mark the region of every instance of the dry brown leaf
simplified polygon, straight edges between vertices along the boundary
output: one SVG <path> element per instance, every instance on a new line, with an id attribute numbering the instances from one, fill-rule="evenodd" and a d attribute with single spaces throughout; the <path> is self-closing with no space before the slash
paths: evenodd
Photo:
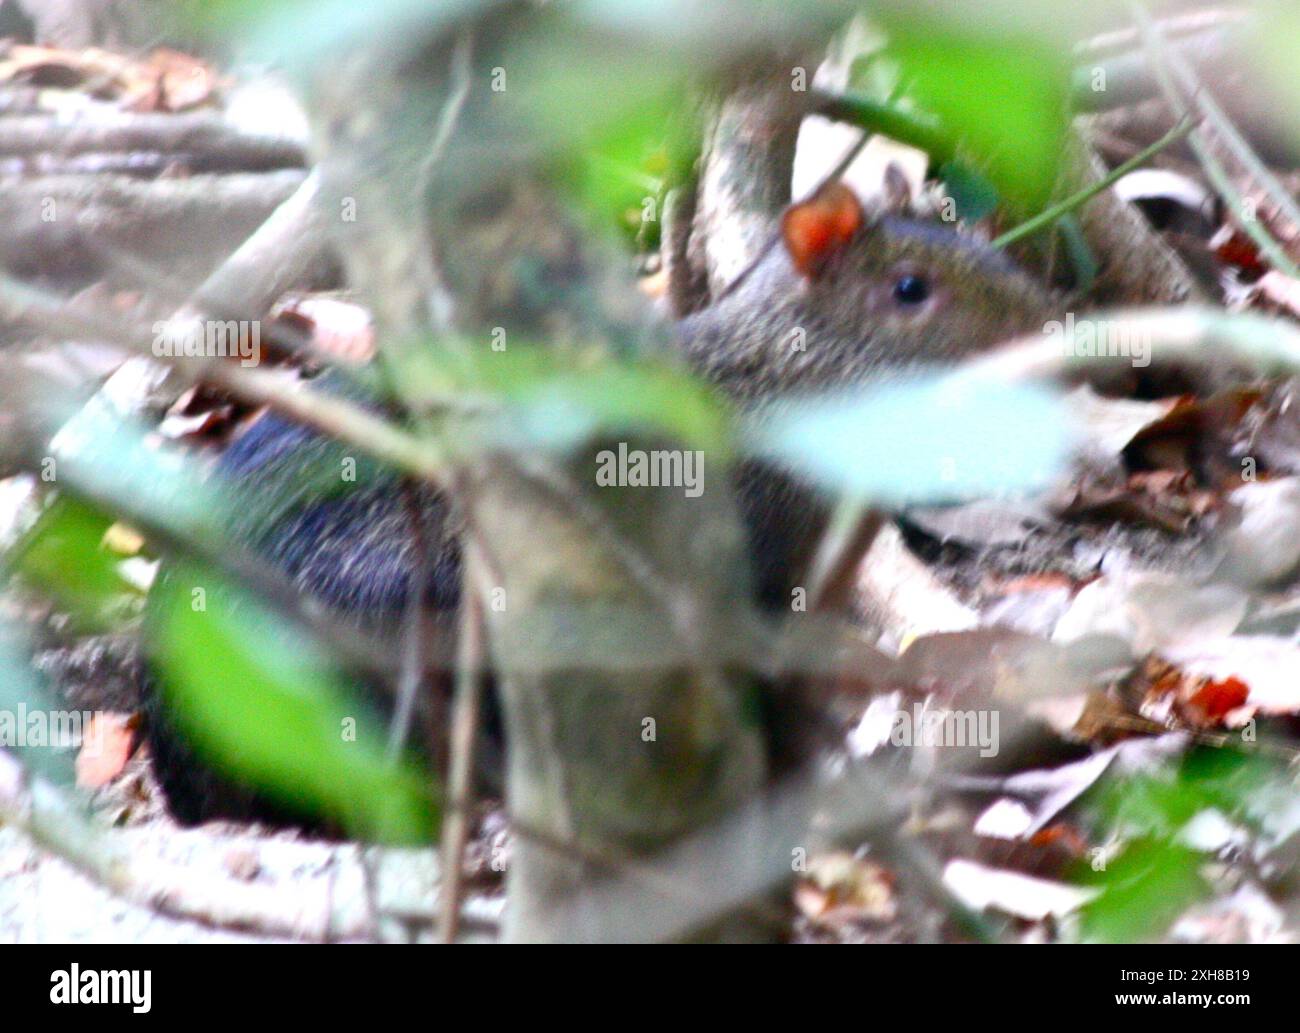
<path id="1" fill-rule="evenodd" d="M 200 106 L 210 98 L 216 85 L 216 76 L 210 67 L 200 60 L 184 53 L 160 47 L 149 56 L 145 66 L 157 77 L 159 100 L 158 110 L 177 112 Z"/>
<path id="2" fill-rule="evenodd" d="M 1269 271 L 1253 286 L 1256 299 L 1263 301 L 1270 310 L 1280 311 L 1291 316 L 1300 316 L 1300 282 L 1277 271 Z"/>
<path id="3" fill-rule="evenodd" d="M 197 58 L 169 49 L 156 50 L 142 61 L 95 48 L 76 50 L 37 46 L 15 45 L 9 49 L 0 65 L 0 82 L 18 81 L 39 86 L 86 90 L 96 97 L 117 100 L 127 109 L 138 112 L 177 112 L 197 107 L 211 99 L 217 79 L 210 67 Z"/>
<path id="4" fill-rule="evenodd" d="M 845 852 L 837 852 L 812 858 L 807 876 L 795 886 L 795 904 L 807 918 L 821 925 L 832 926 L 866 922 L 881 923 L 893 920 L 897 914 L 893 875 L 880 865 Z"/>

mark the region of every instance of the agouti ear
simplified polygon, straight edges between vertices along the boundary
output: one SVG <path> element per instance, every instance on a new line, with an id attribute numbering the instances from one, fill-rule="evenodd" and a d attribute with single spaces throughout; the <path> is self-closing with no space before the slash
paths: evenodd
<path id="1" fill-rule="evenodd" d="M 794 266 L 800 274 L 814 280 L 830 258 L 844 248 L 864 222 L 864 209 L 852 189 L 838 181 L 826 186 L 811 198 L 788 208 L 782 217 L 781 226 L 783 241 Z"/>

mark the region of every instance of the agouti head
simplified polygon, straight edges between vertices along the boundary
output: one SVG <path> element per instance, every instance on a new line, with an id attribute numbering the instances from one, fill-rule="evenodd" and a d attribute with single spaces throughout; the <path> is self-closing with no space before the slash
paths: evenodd
<path id="1" fill-rule="evenodd" d="M 915 367 L 949 363 L 1045 325 L 1056 303 L 1048 290 L 1014 266 L 1002 253 L 940 225 L 867 213 L 849 187 L 837 183 L 784 212 L 779 241 L 735 287 L 706 309 L 679 322 L 678 337 L 687 358 L 701 372 L 740 399 L 757 399 L 794 391 L 813 390 L 877 379 Z"/>

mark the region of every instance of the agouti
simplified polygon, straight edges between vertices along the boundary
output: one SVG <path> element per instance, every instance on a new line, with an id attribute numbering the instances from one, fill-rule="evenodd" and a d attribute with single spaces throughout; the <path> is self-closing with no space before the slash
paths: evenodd
<path id="1" fill-rule="evenodd" d="M 848 188 L 834 183 L 813 199 L 785 211 L 778 241 L 733 289 L 705 309 L 678 322 L 676 339 L 688 364 L 743 404 L 888 376 L 917 366 L 947 363 L 1043 325 L 1052 316 L 1051 294 L 997 252 L 947 228 L 899 218 L 868 215 Z M 303 473 L 337 445 L 268 413 L 229 448 L 219 466 L 220 475 L 257 486 L 258 504 L 243 514 L 231 533 L 332 611 L 381 632 L 399 629 L 417 567 L 410 508 L 395 477 L 383 477 L 348 495 L 325 489 Z M 780 605 L 819 526 L 817 502 L 790 479 L 751 465 L 738 472 L 738 486 L 764 606 Z M 160 777 L 174 812 L 183 821 L 264 813 L 253 796 L 228 786 L 195 764 L 162 719 L 155 719 L 151 731 Z M 447 508 L 435 495 L 420 495 L 424 542 L 433 565 L 426 604 L 446 614 L 457 606 L 459 555 Z"/>
<path id="2" fill-rule="evenodd" d="M 712 305 L 678 323 L 678 340 L 690 365 L 740 400 L 767 399 L 789 393 L 859 383 L 921 366 L 950 363 L 1021 333 L 1043 328 L 1055 304 L 1051 294 L 997 251 L 943 226 L 888 216 L 869 217 L 849 187 L 834 183 L 811 200 L 789 207 L 782 218 L 780 246 L 770 250 L 742 282 Z"/>

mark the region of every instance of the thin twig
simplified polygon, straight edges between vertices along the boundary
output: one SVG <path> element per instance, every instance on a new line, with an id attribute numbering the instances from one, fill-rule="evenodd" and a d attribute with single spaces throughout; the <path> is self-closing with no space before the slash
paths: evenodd
<path id="1" fill-rule="evenodd" d="M 425 684 L 427 666 L 425 625 L 426 599 L 432 575 L 432 557 L 427 539 L 418 482 L 405 476 L 398 487 L 411 537 L 412 557 L 401 639 L 401 664 L 395 693 L 397 702 L 389 724 L 388 759 L 395 763 L 406 746 L 421 686 Z"/>
<path id="2" fill-rule="evenodd" d="M 782 236 L 779 227 L 772 231 L 749 263 L 720 293 L 715 303 L 724 299 L 737 291 L 779 242 Z M 865 130 L 857 141 L 850 147 L 832 170 L 824 176 L 808 194 L 808 198 L 814 197 L 828 185 L 841 177 L 856 158 L 869 139 L 871 134 Z"/>
<path id="3" fill-rule="evenodd" d="M 419 438 L 393 427 L 388 421 L 344 400 L 311 389 L 264 370 L 221 359 L 196 359 L 179 356 L 155 356 L 152 345 L 153 335 L 146 329 L 133 326 L 102 311 L 91 313 L 42 290 L 0 274 L 0 311 L 15 319 L 39 324 L 50 333 L 88 341 L 99 341 L 171 363 L 190 383 L 205 382 L 220 388 L 248 404 L 268 406 L 299 423 L 354 446 L 381 461 L 441 487 L 448 482 L 450 463 L 439 442 L 429 438 Z"/>
<path id="4" fill-rule="evenodd" d="M 1134 170 L 1142 166 L 1168 147 L 1189 134 L 1195 128 L 1189 118 L 1184 118 L 1171 131 L 1127 161 L 1118 166 L 1107 175 L 992 240 L 990 247 L 1004 248 L 1046 228 L 1061 218 L 1075 211 Z"/>
<path id="5" fill-rule="evenodd" d="M 484 688 L 485 632 L 482 594 L 487 588 L 482 582 L 482 567 L 470 542 L 465 549 L 462 569 L 461 606 L 457 666 L 450 735 L 451 742 L 447 800 L 442 832 L 442 874 L 440 912 L 440 936 L 445 943 L 453 943 L 458 935 L 463 877 L 463 866 L 473 800 L 473 776 L 482 696 Z"/>
<path id="6" fill-rule="evenodd" d="M 1175 47 L 1166 47 L 1165 52 L 1169 68 L 1196 104 L 1204 118 L 1215 130 L 1225 146 L 1240 163 L 1248 175 L 1257 182 L 1277 208 L 1296 229 L 1300 231 L 1300 207 L 1287 189 L 1260 158 L 1213 95 L 1205 87 L 1190 64 Z"/>
<path id="7" fill-rule="evenodd" d="M 472 85 L 473 31 L 466 26 L 457 37 L 452 54 L 450 72 L 451 92 L 440 116 L 433 140 L 421 164 L 417 178 L 418 211 L 426 212 L 429 206 L 423 202 L 432 190 L 435 177 L 466 105 Z M 428 314 L 431 326 L 441 333 L 448 334 L 454 321 L 453 300 L 443 284 L 433 257 L 435 253 L 432 229 L 426 218 L 425 227 L 425 245 L 420 251 L 419 272 L 424 279 Z"/>
<path id="8" fill-rule="evenodd" d="M 1246 201 L 1233 183 L 1227 170 L 1208 145 L 1201 132 L 1194 128 L 1188 136 L 1188 142 L 1201 164 L 1206 176 L 1224 201 L 1238 226 L 1251 238 L 1275 269 L 1292 279 L 1300 279 L 1300 270 L 1269 231 L 1256 219 L 1246 218 Z M 1130 5 L 1140 27 L 1162 91 L 1169 105 L 1180 118 L 1189 117 L 1189 106 L 1173 80 L 1169 65 L 1165 45 L 1159 29 L 1141 2 L 1136 0 Z"/>
<path id="9" fill-rule="evenodd" d="M 1196 35 L 1206 31 L 1240 26 L 1247 20 L 1248 12 L 1229 8 L 1213 8 L 1206 10 L 1198 10 L 1171 16 L 1162 20 L 1165 32 L 1179 38 Z M 1075 54 L 1081 56 L 1131 48 L 1135 44 L 1140 44 L 1140 34 L 1137 28 L 1129 26 L 1098 34 L 1082 41 L 1074 47 Z"/>

